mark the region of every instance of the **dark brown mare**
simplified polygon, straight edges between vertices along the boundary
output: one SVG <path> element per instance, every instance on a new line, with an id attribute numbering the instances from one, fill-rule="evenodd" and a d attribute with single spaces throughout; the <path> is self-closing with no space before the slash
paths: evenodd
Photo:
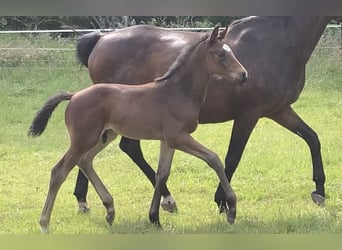
<path id="1" fill-rule="evenodd" d="M 260 118 L 266 117 L 271 119 L 304 139 L 310 148 L 313 167 L 313 180 L 317 186 L 312 195 L 313 201 L 319 204 L 324 203 L 325 197 L 324 183 L 325 179 L 318 136 L 296 113 L 291 106 L 299 97 L 305 81 L 305 66 L 331 17 L 310 17 L 298 16 L 296 17 L 257 17 L 245 18 L 231 25 L 230 31 L 224 39 L 230 46 L 237 57 L 243 64 L 249 72 L 250 78 L 248 87 L 242 88 L 235 85 L 227 84 L 225 79 L 213 79 L 208 91 L 207 99 L 201 110 L 199 119 L 199 123 L 214 123 L 234 120 L 229 147 L 225 161 L 225 172 L 230 181 L 239 163 L 247 142 L 252 131 Z M 91 33 L 80 38 L 77 47 L 79 60 L 84 65 L 88 66 L 93 83 L 104 82 L 116 82 L 141 84 L 163 74 L 181 51 L 184 45 L 203 35 L 193 32 L 183 32 L 160 29 L 154 27 L 136 26 L 106 34 L 98 33 Z M 141 151 L 139 142 L 122 137 L 120 144 L 121 149 L 126 152 L 148 177 L 154 185 L 154 172 L 145 160 Z M 86 205 L 87 181 L 80 171 L 74 193 L 80 204 Z M 219 185 L 215 195 L 215 200 L 221 209 L 227 205 Z M 170 193 L 166 187 L 162 196 L 171 198 Z M 170 204 L 169 210 L 174 210 L 174 204 Z"/>
<path id="2" fill-rule="evenodd" d="M 244 82 L 247 78 L 247 72 L 235 57 L 230 47 L 221 41 L 226 33 L 227 29 L 220 33 L 217 26 L 210 34 L 204 36 L 189 47 L 178 57 L 176 61 L 164 75 L 153 82 L 141 85 L 99 84 L 91 86 L 74 94 L 65 92 L 60 93 L 52 97 L 37 114 L 29 130 L 29 134 L 35 136 L 39 135 L 43 132 L 52 113 L 59 103 L 65 100 L 70 100 L 65 112 L 65 121 L 70 137 L 70 146 L 65 154 L 52 170 L 49 189 L 40 220 L 41 232 L 47 232 L 55 198 L 60 187 L 73 167 L 78 164 L 83 173 L 88 177 L 101 199 L 107 211 L 106 220 L 111 225 L 114 219 L 114 208 L 113 199 L 93 169 L 93 158 L 111 141 L 119 134 L 128 138 L 141 139 L 153 139 L 161 141 L 160 152 L 155 189 L 149 213 L 150 222 L 160 226 L 159 217 L 159 208 L 162 189 L 166 186 L 166 182 L 170 173 L 171 164 L 175 149 L 181 150 L 204 160 L 217 174 L 224 191 L 224 197 L 228 202 L 227 221 L 233 224 L 236 214 L 236 198 L 225 174 L 223 165 L 216 154 L 195 141 L 190 135 L 197 127 L 200 109 L 205 100 L 210 78 L 214 73 L 227 78 L 232 82 Z"/>

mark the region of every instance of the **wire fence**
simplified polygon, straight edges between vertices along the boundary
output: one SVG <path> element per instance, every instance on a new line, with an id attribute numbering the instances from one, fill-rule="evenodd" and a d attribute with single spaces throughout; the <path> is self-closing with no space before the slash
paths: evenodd
<path id="1" fill-rule="evenodd" d="M 114 29 L 95 30 L 93 29 L 82 29 L 78 30 L 42 30 L 20 31 L 0 31 L 0 68 L 26 67 L 29 66 L 44 69 L 55 67 L 69 68 L 73 66 L 79 66 L 75 56 L 76 44 L 76 38 L 81 34 L 97 31 L 107 32 L 114 31 Z M 332 57 L 336 60 L 342 60 L 342 29 L 341 25 L 328 25 L 319 42 L 313 54 L 313 57 L 323 55 Z M 211 28 L 174 28 L 174 30 L 191 31 L 196 31 L 200 32 L 209 30 Z"/>

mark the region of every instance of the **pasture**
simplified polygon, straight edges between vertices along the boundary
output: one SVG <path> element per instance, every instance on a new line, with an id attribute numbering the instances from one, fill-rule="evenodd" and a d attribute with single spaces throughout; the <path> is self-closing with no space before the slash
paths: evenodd
<path id="1" fill-rule="evenodd" d="M 200 160 L 177 151 L 175 155 L 168 186 L 177 203 L 179 212 L 172 214 L 162 211 L 160 215 L 163 231 L 153 227 L 148 220 L 148 212 L 154 189 L 140 170 L 119 149 L 117 139 L 95 159 L 95 169 L 114 198 L 116 215 L 112 228 L 106 224 L 104 208 L 94 189 L 90 185 L 88 197 L 91 208 L 90 213 L 84 214 L 78 213 L 76 200 L 73 194 L 77 170 L 73 170 L 59 192 L 51 218 L 51 234 L 90 234 L 145 233 L 149 234 L 176 233 L 222 233 L 226 234 L 265 233 L 342 233 L 342 85 L 342 49 L 317 49 L 310 60 L 307 69 L 307 82 L 300 98 L 293 106 L 298 113 L 318 134 L 322 145 L 322 153 L 326 176 L 326 187 L 327 199 L 324 207 L 319 207 L 311 201 L 310 194 L 314 187 L 309 149 L 302 139 L 267 119 L 261 119 L 251 136 L 241 161 L 231 183 L 237 195 L 237 218 L 234 225 L 227 224 L 225 215 L 220 215 L 213 199 L 218 180 L 214 172 Z M 41 49 L 54 47 L 72 49 L 76 46 L 73 40 L 52 39 L 46 35 L 33 36 L 11 35 L 1 35 L 0 47 L 24 48 L 13 50 L 0 50 L 0 234 L 40 234 L 38 222 L 47 191 L 51 168 L 64 153 L 69 143 L 63 117 L 66 104 L 61 104 L 55 111 L 44 134 L 34 139 L 27 137 L 28 128 L 36 112 L 48 98 L 59 90 L 77 91 L 91 84 L 86 67 L 80 68 L 73 50 L 53 51 Z M 193 135 L 202 143 L 216 152 L 224 161 L 232 126 L 232 121 L 219 124 L 201 125 Z M 142 146 L 145 157 L 152 166 L 156 168 L 159 152 L 159 141 L 143 141 Z M 328 46 L 335 40 L 333 35 L 326 37 L 320 46 Z"/>

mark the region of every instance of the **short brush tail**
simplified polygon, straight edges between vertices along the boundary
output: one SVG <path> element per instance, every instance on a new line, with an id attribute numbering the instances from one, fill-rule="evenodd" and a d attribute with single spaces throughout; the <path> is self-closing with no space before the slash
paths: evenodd
<path id="1" fill-rule="evenodd" d="M 74 94 L 73 93 L 65 92 L 60 92 L 50 98 L 37 113 L 30 127 L 28 132 L 28 136 L 36 137 L 37 136 L 41 135 L 44 131 L 46 127 L 50 117 L 51 117 L 52 113 L 59 104 L 61 102 L 65 100 L 70 100 Z"/>

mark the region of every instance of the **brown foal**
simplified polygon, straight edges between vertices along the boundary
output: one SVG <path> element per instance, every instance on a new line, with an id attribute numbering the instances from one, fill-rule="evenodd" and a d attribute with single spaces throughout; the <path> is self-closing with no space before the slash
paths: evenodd
<path id="1" fill-rule="evenodd" d="M 247 71 L 236 58 L 229 46 L 221 42 L 228 29 L 220 32 L 217 26 L 213 31 L 190 46 L 181 54 L 167 72 L 161 77 L 152 82 L 141 85 L 97 84 L 75 93 L 62 92 L 50 98 L 36 116 L 29 130 L 29 135 L 38 136 L 43 132 L 52 113 L 59 103 L 65 100 L 70 100 L 65 112 L 65 122 L 70 138 L 70 146 L 65 154 L 52 170 L 49 188 L 44 207 L 39 222 L 43 233 L 48 232 L 50 218 L 57 192 L 73 167 L 79 165 L 83 172 L 91 182 L 102 201 L 107 211 L 106 220 L 111 226 L 114 219 L 114 206 L 112 197 L 94 170 L 92 162 L 94 157 L 110 142 L 120 135 L 135 139 L 152 139 L 161 141 L 160 152 L 155 189 L 149 213 L 150 221 L 160 227 L 159 214 L 159 205 L 161 198 L 161 190 L 165 187 L 170 171 L 173 156 L 176 149 L 186 152 L 203 160 L 216 172 L 225 194 L 225 198 L 228 202 L 227 221 L 233 223 L 236 216 L 236 197 L 224 172 L 223 165 L 216 154 L 203 146 L 195 140 L 190 135 L 197 127 L 200 109 L 205 100 L 210 77 L 216 74 L 240 83 L 247 80 Z"/>

